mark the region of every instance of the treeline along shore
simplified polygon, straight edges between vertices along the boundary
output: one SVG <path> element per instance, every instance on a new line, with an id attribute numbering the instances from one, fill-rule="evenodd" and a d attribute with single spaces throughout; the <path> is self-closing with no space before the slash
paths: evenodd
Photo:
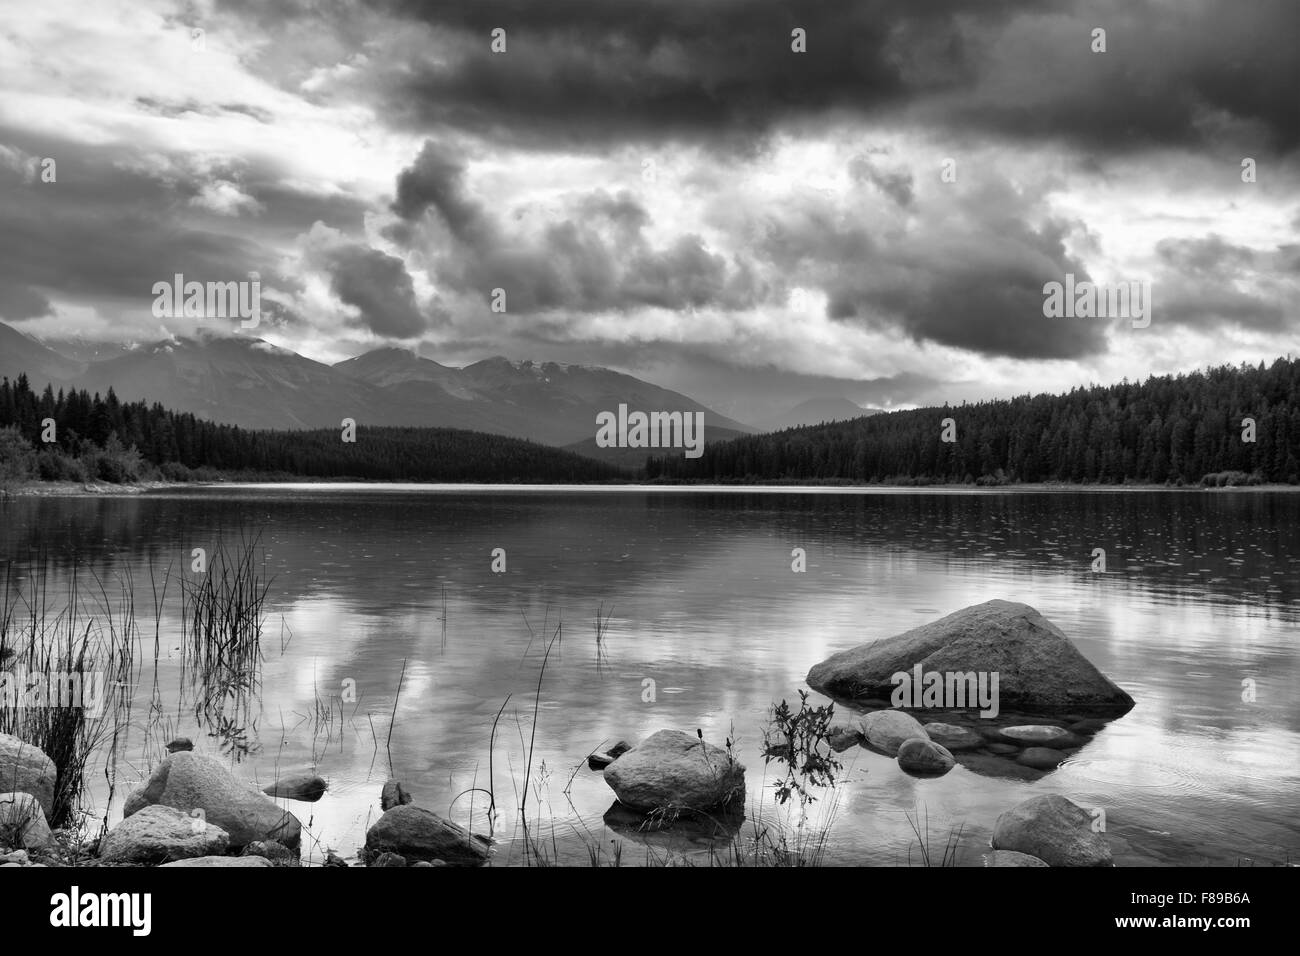
<path id="1" fill-rule="evenodd" d="M 351 437 L 346 428 L 263 432 L 213 422 L 144 402 L 121 402 L 111 389 L 103 396 L 82 390 L 35 392 L 26 376 L 0 382 L 0 481 L 143 482 L 295 479 L 495 483 L 603 483 L 641 481 L 661 483 L 758 484 L 763 483 L 937 485 L 1089 484 L 1094 485 L 1227 486 L 1300 484 L 1300 359 L 1279 359 L 1267 366 L 1226 366 L 1189 374 L 979 403 L 909 410 L 706 443 L 701 457 L 687 458 L 680 452 L 649 456 L 636 470 L 518 438 L 454 429 L 357 425 Z"/>

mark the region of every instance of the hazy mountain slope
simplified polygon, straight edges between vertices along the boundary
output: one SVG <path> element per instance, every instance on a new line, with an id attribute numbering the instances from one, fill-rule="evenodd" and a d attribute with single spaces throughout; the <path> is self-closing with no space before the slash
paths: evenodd
<path id="1" fill-rule="evenodd" d="M 867 415 L 878 414 L 878 410 L 865 409 L 844 398 L 837 397 L 813 399 L 800 403 L 782 414 L 759 423 L 762 431 L 776 431 L 789 428 L 820 424 L 826 422 L 849 420 Z"/>
<path id="2" fill-rule="evenodd" d="M 52 383 L 56 387 L 68 385 L 78 377 L 84 368 L 84 364 L 68 358 L 8 325 L 0 323 L 0 375 L 16 380 L 19 374 L 26 373 L 33 387 L 42 390 L 47 383 Z"/>

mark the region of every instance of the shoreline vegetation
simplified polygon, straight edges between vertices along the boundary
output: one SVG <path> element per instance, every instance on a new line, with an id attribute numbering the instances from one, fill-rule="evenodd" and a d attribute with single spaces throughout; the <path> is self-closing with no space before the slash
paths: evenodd
<path id="1" fill-rule="evenodd" d="M 105 397 L 82 390 L 36 392 L 25 375 L 0 382 L 0 492 L 33 481 L 134 486 L 162 483 L 343 481 L 478 484 L 617 484 L 738 486 L 1098 489 L 1300 487 L 1300 359 L 1278 359 L 1270 365 L 1231 367 L 1048 395 L 900 411 L 707 442 L 700 457 L 650 454 L 635 468 L 524 439 L 456 429 L 376 426 L 344 420 L 341 428 L 254 432 L 141 402 L 121 402 L 110 388 Z"/>
<path id="2" fill-rule="evenodd" d="M 154 582 L 154 607 L 135 607 L 131 581 L 72 576 L 63 599 L 51 592 L 45 565 L 7 581 L 0 617 L 0 667 L 24 676 L 58 673 L 50 688 L 95 687 L 93 711 L 81 700 L 45 699 L 41 707 L 0 698 L 0 866 L 161 866 L 288 867 L 319 866 L 613 866 L 802 867 L 854 862 L 837 854 L 832 832 L 859 748 L 894 760 L 901 771 L 918 778 L 943 776 L 960 764 L 968 771 L 1032 782 L 1048 774 L 1134 705 L 1132 699 L 1087 662 L 1063 633 L 1028 605 L 992 600 L 895 636 L 850 648 L 812 666 L 805 683 L 831 696 L 819 705 L 800 687 L 797 700 L 772 702 L 760 731 L 762 767 L 745 767 L 734 752 L 735 727 L 719 746 L 700 731 L 665 728 L 635 742 L 608 737 L 560 773 L 534 761 L 548 668 L 563 637 L 563 623 L 549 614 L 539 630 L 523 618 L 531 639 L 520 663 L 537 670 L 508 716 L 509 695 L 483 733 L 488 772 L 438 812 L 421 807 L 403 784 L 390 750 L 407 663 L 387 699 L 364 715 L 376 762 L 364 846 L 343 848 L 324 844 L 310 807 L 330 789 L 317 767 L 322 752 L 343 745 L 349 720 L 342 698 L 317 694 L 312 717 L 289 731 L 311 736 L 311 764 L 275 767 L 273 783 L 253 782 L 238 767 L 269 738 L 257 732 L 264 661 L 274 655 L 274 642 L 265 642 L 269 580 L 258 540 L 243 538 L 233 547 L 220 546 L 200 578 L 182 577 L 172 594 L 180 604 L 180 657 L 164 661 L 159 648 L 176 640 L 162 625 L 171 569 Z M 1039 793 L 1006 807 L 987 822 L 990 841 L 974 842 L 962 822 L 933 834 L 923 802 L 905 815 L 914 838 L 892 866 L 1113 866 L 1112 851 L 1096 811 L 1055 793 Z M 1008 671 L 1007 698 L 1027 707 L 989 722 L 958 708 L 910 712 L 882 698 L 899 650 L 920 653 L 938 642 L 959 658 L 954 665 L 974 670 L 1010 629 L 1019 662 Z M 556 822 L 547 783 L 583 772 L 601 775 L 614 803 L 600 819 Z M 520 750 L 499 754 L 498 723 L 517 722 Z M 107 780 L 106 806 L 96 809 L 87 781 L 93 776 Z M 127 792 L 120 820 L 108 816 L 116 792 Z M 597 654 L 607 637 L 597 608 L 594 628 Z M 1017 682 L 1017 673 L 1042 673 L 1041 664 L 1053 678 Z M 746 787 L 746 770 L 762 772 L 756 792 Z M 132 686 L 149 689 L 149 700 L 135 699 Z M 1281 853 L 1272 865 L 1293 865 Z M 353 742 L 368 743 L 355 726 Z"/>

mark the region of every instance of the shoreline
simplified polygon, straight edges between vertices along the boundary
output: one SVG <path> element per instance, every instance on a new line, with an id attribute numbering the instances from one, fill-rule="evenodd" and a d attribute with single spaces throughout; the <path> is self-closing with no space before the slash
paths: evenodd
<path id="1" fill-rule="evenodd" d="M 609 482 L 577 484 L 531 483 L 452 483 L 314 479 L 273 481 L 231 479 L 227 481 L 182 482 L 154 481 L 124 484 L 26 480 L 0 494 L 1 498 L 59 497 L 64 498 L 129 496 L 182 489 L 309 489 L 354 491 L 364 489 L 465 491 L 612 492 L 626 491 L 672 493 L 678 492 L 794 494 L 955 494 L 987 495 L 1012 494 L 1165 492 L 1170 493 L 1300 493 L 1300 485 L 1270 484 L 1219 487 L 1194 485 L 1130 484 L 1018 483 L 990 486 L 956 483 L 915 485 L 879 483 L 858 484 L 736 483 Z"/>

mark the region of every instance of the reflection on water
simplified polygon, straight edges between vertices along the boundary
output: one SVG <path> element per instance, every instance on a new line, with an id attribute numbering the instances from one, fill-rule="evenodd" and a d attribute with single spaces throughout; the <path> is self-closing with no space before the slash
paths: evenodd
<path id="1" fill-rule="evenodd" d="M 526 816 L 564 860 L 586 863 L 584 841 L 623 842 L 623 863 L 638 863 L 656 839 L 607 816 L 613 794 L 584 759 L 597 746 L 671 727 L 734 740 L 754 799 L 770 806 L 775 773 L 760 757 L 766 712 L 774 701 L 795 699 L 810 666 L 836 650 L 898 632 L 995 596 L 1030 603 L 1061 627 L 1091 661 L 1133 696 L 1138 705 L 1053 772 L 1034 781 L 991 776 L 960 766 L 937 780 L 908 777 L 887 756 L 851 749 L 826 856 L 830 863 L 902 864 L 918 857 L 909 815 L 923 814 L 935 848 L 961 826 L 960 863 L 977 864 L 999 813 L 1035 793 L 1057 792 L 1104 811 L 1117 863 L 1270 863 L 1300 856 L 1300 667 L 1296 623 L 1300 613 L 1300 496 L 1281 493 L 746 492 L 312 487 L 192 489 L 125 498 L 23 499 L 3 503 L 3 556 L 19 566 L 39 547 L 64 575 L 74 559 L 105 579 L 131 571 L 142 606 L 151 607 L 150 577 L 188 572 L 191 549 L 259 531 L 270 575 L 257 744 L 238 770 L 267 784 L 277 773 L 315 767 L 330 781 L 331 793 L 315 805 L 294 804 L 318 856 L 327 845 L 350 857 L 374 818 L 389 762 L 420 804 L 486 830 L 488 789 L 495 791 L 500 860 L 521 860 L 518 812 L 530 740 L 535 740 Z M 170 600 L 162 621 L 162 667 L 180 666 L 180 604 Z M 149 759 L 136 730 L 119 765 L 145 772 Z M 170 718 L 203 749 L 218 750 L 181 712 Z M 535 700 L 546 637 L 560 629 Z M 1105 548 L 1108 574 L 1090 573 L 1094 548 Z M 679 852 L 696 853 L 708 837 L 684 834 Z M 790 571 L 795 546 L 807 549 L 807 573 Z M 600 606 L 613 614 L 598 646 L 595 621 Z M 494 548 L 506 550 L 506 573 L 491 572 Z M 136 692 L 147 703 L 154 688 L 148 674 Z M 1256 701 L 1242 701 L 1246 679 L 1254 680 Z M 507 697 L 490 754 L 491 727 Z"/>

